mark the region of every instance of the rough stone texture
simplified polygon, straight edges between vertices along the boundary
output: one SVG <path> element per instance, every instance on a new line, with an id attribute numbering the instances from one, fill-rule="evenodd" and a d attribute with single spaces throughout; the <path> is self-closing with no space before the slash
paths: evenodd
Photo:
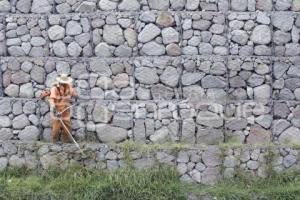
<path id="1" fill-rule="evenodd" d="M 197 145 L 207 145 L 230 142 L 254 144 L 272 142 L 276 144 L 300 143 L 299 106 L 300 97 L 299 64 L 299 56 L 300 4 L 298 0 L 122 0 L 66 0 L 0 0 L 0 54 L 1 58 L 0 89 L 0 140 L 6 141 L 0 147 L 0 171 L 8 166 L 44 167 L 60 164 L 63 169 L 70 163 L 79 163 L 90 168 L 106 168 L 110 170 L 125 167 L 122 152 L 98 143 L 105 142 L 121 142 L 125 140 L 132 140 L 139 143 L 162 143 L 179 141 Z M 266 176 L 264 159 L 267 149 L 234 149 L 222 152 L 211 147 L 202 149 L 182 151 L 177 154 L 169 151 L 161 151 L 145 156 L 131 151 L 135 167 L 140 169 L 154 165 L 156 161 L 176 167 L 182 181 L 210 184 L 217 182 L 222 177 L 233 177 L 236 167 L 262 177 Z M 93 159 L 86 160 L 77 155 L 74 145 L 66 146 L 44 144 L 39 150 L 37 146 L 31 146 L 30 142 L 38 140 L 49 141 L 51 132 L 48 102 L 36 100 L 43 89 L 49 88 L 56 77 L 60 72 L 72 75 L 79 97 L 80 103 L 71 109 L 72 133 L 78 142 L 88 142 L 86 148 L 93 151 Z M 278 156 L 272 163 L 276 172 L 299 165 L 297 151 L 282 147 L 278 152 Z M 9 140 L 25 142 L 20 146 L 13 144 Z M 224 162 L 217 159 L 219 154 L 224 155 Z M 224 167 L 224 174 L 220 174 L 220 167 Z"/>
<path id="2" fill-rule="evenodd" d="M 157 56 L 168 55 L 178 55 L 178 51 L 180 48 L 181 35 L 180 34 L 180 19 L 178 14 L 174 14 L 170 12 L 157 12 L 147 13 L 140 15 L 135 28 L 138 34 L 137 38 L 138 42 L 137 46 L 139 50 L 139 55 Z M 160 1 L 154 0 L 158 3 Z"/>
<path id="3" fill-rule="evenodd" d="M 243 102 L 230 103 L 226 106 L 225 111 L 225 115 L 226 117 L 225 122 L 226 134 L 225 132 L 227 142 L 232 141 L 239 143 L 248 143 L 252 144 L 261 143 L 266 143 L 271 142 L 271 126 L 273 118 L 271 113 L 272 109 L 272 105 L 268 103 L 248 101 L 241 101 Z"/>
<path id="4" fill-rule="evenodd" d="M 2 100 L 0 103 L 3 107 L 2 113 L 0 113 L 0 132 L 1 132 L 0 136 L 1 140 L 25 140 L 34 141 L 38 139 L 41 131 L 37 128 L 39 124 L 39 109 L 37 101 L 31 100 L 25 101 L 27 100 L 5 100 L 7 101 Z"/>
<path id="5" fill-rule="evenodd" d="M 27 17 L 15 16 L 11 16 L 6 18 L 6 45 L 9 56 L 16 56 L 14 57 L 22 56 L 41 57 L 49 55 L 48 40 L 47 34 L 46 30 L 47 26 L 46 16 L 37 16 Z"/>
<path id="6" fill-rule="evenodd" d="M 300 30 L 299 15 L 293 14 L 295 15 L 291 15 L 286 13 L 274 13 L 271 18 L 272 18 L 273 31 L 274 31 L 273 41 L 275 50 L 275 55 L 278 56 L 297 56 L 300 54 L 299 45 L 299 36 Z"/>
<path id="7" fill-rule="evenodd" d="M 136 56 L 137 52 L 137 46 L 136 48 L 137 40 L 137 34 L 135 28 L 135 16 L 133 15 L 127 14 L 118 14 L 102 15 L 95 17 L 91 18 L 92 34 L 94 50 L 93 51 L 93 55 L 100 57 L 110 57 L 114 56 L 119 57 L 125 57 Z"/>
<path id="8" fill-rule="evenodd" d="M 300 100 L 299 92 L 300 84 L 300 78 L 299 74 L 300 70 L 299 66 L 300 60 L 297 58 L 293 58 L 287 59 L 289 58 L 285 59 L 274 59 L 273 68 L 273 77 L 274 81 L 273 86 L 273 99 L 284 100 Z"/>
<path id="9" fill-rule="evenodd" d="M 182 19 L 182 27 L 183 31 L 182 36 L 182 54 L 187 55 L 227 55 L 228 53 L 227 45 L 227 41 L 225 33 L 225 19 L 224 15 L 220 14 L 212 13 L 206 13 L 201 15 L 193 13 L 185 13 L 181 15 Z"/>
<path id="10" fill-rule="evenodd" d="M 197 57 L 194 58 L 188 58 L 183 60 L 183 74 L 181 78 L 181 82 L 183 94 L 183 98 L 189 100 L 190 103 L 196 104 L 200 101 L 207 100 L 212 100 L 224 104 L 226 99 L 227 77 L 227 73 L 226 64 L 224 58 L 220 57 L 211 57 L 209 58 Z"/>
<path id="11" fill-rule="evenodd" d="M 189 143 L 205 144 L 210 145 L 215 145 L 224 142 L 224 133 L 223 129 L 224 121 L 223 117 L 224 115 L 224 106 L 220 104 L 209 102 L 203 102 L 196 105 L 195 104 L 181 103 L 179 106 L 179 116 L 183 122 L 182 129 L 182 141 L 185 141 Z"/>
<path id="12" fill-rule="evenodd" d="M 233 11 L 240 11 L 238 12 L 245 11 L 254 11 L 258 10 L 263 11 L 271 11 L 273 8 L 273 4 L 278 4 L 281 6 L 277 6 L 277 7 L 281 7 L 285 5 L 281 5 L 279 4 L 283 4 L 281 2 L 289 2 L 285 0 L 274 0 L 272 4 L 272 0 L 232 0 L 230 5 L 230 9 Z M 285 4 L 287 3 L 283 3 Z"/>
<path id="13" fill-rule="evenodd" d="M 258 101 L 269 101 L 271 98 L 271 83 L 272 85 L 271 68 L 272 62 L 267 58 L 252 58 L 244 57 L 246 58 L 236 57 L 230 57 L 228 61 L 229 77 L 229 98 L 233 100 L 250 100 L 252 99 Z"/>
<path id="14" fill-rule="evenodd" d="M 90 32 L 91 30 L 91 26 L 88 17 L 81 17 L 80 15 L 74 16 L 63 16 L 61 17 L 57 15 L 53 15 L 48 19 L 49 27 L 47 33 L 50 40 L 51 41 L 49 45 L 50 49 L 50 53 L 52 56 L 63 57 L 88 57 L 92 55 L 91 36 Z"/>
<path id="15" fill-rule="evenodd" d="M 229 46 L 229 50 L 231 55 L 251 56 L 252 55 L 264 56 L 268 56 L 272 54 L 271 46 L 272 42 L 272 29 L 270 25 L 270 17 L 265 13 L 232 13 L 228 15 L 229 25 L 228 30 L 229 32 L 228 37 L 230 41 Z"/>
<path id="16" fill-rule="evenodd" d="M 131 62 L 127 59 L 114 59 L 106 61 L 105 60 L 93 59 L 88 62 L 81 62 L 70 60 L 62 61 L 64 60 L 46 59 L 30 59 L 11 59 L 3 60 L 3 73 L 4 81 L 3 79 L 4 95 L 11 97 L 19 97 L 19 89 L 23 84 L 32 83 L 33 91 L 35 97 L 39 97 L 42 90 L 51 86 L 58 73 L 65 73 L 70 74 L 74 79 L 77 91 L 80 99 L 108 99 L 112 100 L 127 99 L 134 99 L 133 68 Z M 112 90 L 114 95 L 112 97 Z"/>
<path id="17" fill-rule="evenodd" d="M 180 59 L 164 58 L 156 58 L 154 59 L 138 59 L 134 61 L 135 70 L 134 74 L 135 78 L 135 83 L 136 93 L 137 99 L 142 100 L 167 100 L 180 99 L 180 78 L 182 71 L 181 66 Z"/>
<path id="18" fill-rule="evenodd" d="M 288 143 L 292 143 L 296 144 L 300 142 L 300 103 L 296 101 L 277 101 L 279 102 L 275 102 L 273 107 L 274 111 L 274 116 L 273 127 L 272 127 L 274 135 L 274 140 L 279 142 L 283 144 Z"/>
<path id="19" fill-rule="evenodd" d="M 175 104 L 171 102 L 163 102 L 153 103 L 144 101 L 146 102 L 138 102 L 132 105 L 133 115 L 134 113 L 134 125 L 133 129 L 135 140 L 136 142 L 145 143 L 163 143 L 171 141 L 175 142 L 179 140 L 179 123 L 177 110 Z"/>

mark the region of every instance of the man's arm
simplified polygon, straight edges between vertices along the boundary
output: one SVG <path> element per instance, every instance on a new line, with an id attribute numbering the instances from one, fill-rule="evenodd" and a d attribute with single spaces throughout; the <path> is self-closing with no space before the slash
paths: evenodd
<path id="1" fill-rule="evenodd" d="M 50 110 L 51 112 L 55 112 L 56 108 L 55 110 L 55 99 L 57 99 L 56 92 L 56 87 L 52 87 L 54 88 L 51 88 L 50 92 L 50 96 L 49 100 Z"/>

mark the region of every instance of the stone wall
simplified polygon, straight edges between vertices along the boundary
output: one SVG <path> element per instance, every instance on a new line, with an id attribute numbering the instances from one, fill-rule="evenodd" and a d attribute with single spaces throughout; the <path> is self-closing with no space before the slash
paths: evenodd
<path id="1" fill-rule="evenodd" d="M 289 143 L 300 143 L 300 18 L 300 0 L 72 0 L 0 0 L 0 139 L 4 143 L 42 141 L 49 142 L 51 131 L 49 108 L 46 102 L 38 98 L 42 90 L 49 88 L 58 74 L 63 73 L 70 74 L 75 80 L 75 87 L 79 94 L 72 111 L 73 135 L 77 141 L 91 143 L 118 143 L 128 140 L 143 144 L 156 143 L 180 142 L 192 145 L 209 145 L 238 143 L 255 145 L 259 143 L 272 143 L 278 145 Z M 185 180 L 193 179 L 198 182 L 203 173 L 215 174 L 215 168 L 205 173 L 203 164 L 184 158 L 179 167 Z M 260 150 L 250 155 L 252 160 L 249 165 L 245 160 L 241 166 L 248 167 L 257 173 L 262 173 L 257 166 Z M 122 166 L 112 160 L 107 166 Z M 225 173 L 232 173 L 231 161 Z M 26 159 L 26 154 L 20 153 L 20 159 Z M 0 159 L 12 160 L 3 154 Z M 64 154 L 60 147 L 55 146 L 58 152 Z M 230 155 L 235 155 L 233 150 Z"/>
<path id="2" fill-rule="evenodd" d="M 229 178 L 240 172 L 245 173 L 249 173 L 254 176 L 265 177 L 273 170 L 276 172 L 281 172 L 287 170 L 299 170 L 300 163 L 299 156 L 299 149 L 286 147 L 254 147 L 246 146 L 227 148 L 216 146 L 189 147 L 181 148 L 169 146 L 162 146 L 145 150 L 142 146 L 138 146 L 130 148 L 123 146 L 112 146 L 104 144 L 94 143 L 80 144 L 85 154 L 84 157 L 73 144 L 55 145 L 47 143 L 30 142 L 2 141 L 0 144 L 0 171 L 9 167 L 26 167 L 30 169 L 47 169 L 57 167 L 64 169 L 69 166 L 81 165 L 90 169 L 114 170 L 126 167 L 133 167 L 138 170 L 143 169 L 148 169 L 159 164 L 170 166 L 176 169 L 182 181 L 212 185 L 224 178 Z"/>

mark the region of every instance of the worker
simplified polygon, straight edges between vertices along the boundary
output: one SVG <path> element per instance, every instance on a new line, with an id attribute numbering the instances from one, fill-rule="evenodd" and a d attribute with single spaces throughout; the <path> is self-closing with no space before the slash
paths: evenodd
<path id="1" fill-rule="evenodd" d="M 40 95 L 50 95 L 49 98 L 50 113 L 51 117 L 52 125 L 52 129 L 51 142 L 55 144 L 58 140 L 60 136 L 60 130 L 63 130 L 63 142 L 70 142 L 71 126 L 70 105 L 71 97 L 77 96 L 77 94 L 76 90 L 72 87 L 73 80 L 72 78 L 65 74 L 61 74 L 56 78 L 56 82 L 55 82 L 50 90 L 50 92 L 46 91 Z M 62 121 L 59 120 L 58 117 L 61 117 Z M 63 121 L 64 125 L 62 123 Z M 68 130 L 65 129 L 67 128 Z"/>

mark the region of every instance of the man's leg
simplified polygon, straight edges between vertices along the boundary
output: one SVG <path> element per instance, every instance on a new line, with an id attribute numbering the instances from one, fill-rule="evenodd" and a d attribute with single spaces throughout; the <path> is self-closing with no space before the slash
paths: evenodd
<path id="1" fill-rule="evenodd" d="M 70 134 L 72 134 L 71 125 L 71 120 L 69 119 L 65 120 L 63 120 L 63 121 L 65 125 L 65 127 L 63 127 L 63 139 L 64 143 L 70 143 L 71 141 Z M 67 128 L 68 130 L 65 129 Z"/>
<path id="2" fill-rule="evenodd" d="M 52 139 L 51 139 L 52 141 L 50 142 L 55 143 L 58 141 L 60 135 L 59 132 L 61 128 L 61 126 L 62 126 L 60 121 L 56 119 L 53 119 L 52 122 Z"/>

